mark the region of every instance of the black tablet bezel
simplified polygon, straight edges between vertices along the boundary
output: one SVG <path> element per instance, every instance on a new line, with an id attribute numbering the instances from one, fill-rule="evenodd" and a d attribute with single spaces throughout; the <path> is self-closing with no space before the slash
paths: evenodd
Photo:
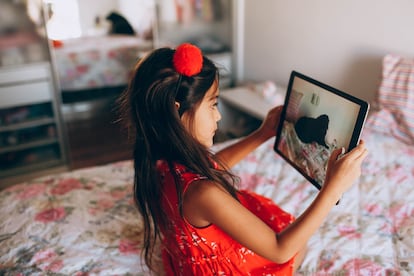
<path id="1" fill-rule="evenodd" d="M 276 137 L 274 145 L 274 151 L 284 159 L 300 173 L 317 188 L 321 190 L 323 183 L 319 183 L 309 175 L 285 155 L 278 147 L 281 140 L 281 135 L 283 128 L 284 122 L 286 118 L 287 109 L 291 94 L 295 78 L 299 78 L 347 100 L 359 105 L 359 112 L 355 123 L 354 128 L 347 151 L 349 151 L 356 147 L 359 142 L 360 138 L 370 107 L 369 103 L 363 100 L 346 93 L 303 74 L 296 71 L 292 71 L 291 73 L 283 107 L 281 114 L 280 122 L 276 131 Z"/>

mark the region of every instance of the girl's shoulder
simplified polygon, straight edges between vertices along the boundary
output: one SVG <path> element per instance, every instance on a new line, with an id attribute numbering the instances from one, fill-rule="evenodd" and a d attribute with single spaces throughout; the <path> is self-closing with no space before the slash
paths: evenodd
<path id="1" fill-rule="evenodd" d="M 197 180 L 206 179 L 206 177 L 200 174 L 193 171 L 184 165 L 177 162 L 169 162 L 165 160 L 158 160 L 156 164 L 156 167 L 158 172 L 163 178 L 174 175 L 179 177 L 180 181 L 186 186 L 192 182 Z"/>

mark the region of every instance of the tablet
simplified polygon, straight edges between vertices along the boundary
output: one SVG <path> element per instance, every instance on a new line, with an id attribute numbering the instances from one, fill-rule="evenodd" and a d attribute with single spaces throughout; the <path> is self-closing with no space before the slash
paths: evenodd
<path id="1" fill-rule="evenodd" d="M 276 135 L 274 150 L 298 171 L 317 188 L 321 189 L 325 179 L 327 164 L 329 158 L 333 150 L 344 147 L 346 153 L 357 145 L 369 110 L 369 103 L 295 71 L 291 72 L 280 121 Z"/>

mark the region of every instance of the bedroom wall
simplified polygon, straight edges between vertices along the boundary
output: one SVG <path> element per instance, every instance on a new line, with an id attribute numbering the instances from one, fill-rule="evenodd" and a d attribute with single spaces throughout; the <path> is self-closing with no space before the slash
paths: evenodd
<path id="1" fill-rule="evenodd" d="M 155 4 L 154 0 L 118 0 L 119 6 L 118 11 L 123 15 L 124 15 L 129 22 L 138 34 L 140 36 L 144 36 L 148 34 L 146 33 L 151 31 L 152 26 L 155 15 Z"/>
<path id="2" fill-rule="evenodd" d="M 357 0 L 338 1 L 324 0 L 303 1 L 299 0 L 286 1 L 282 0 L 241 0 L 244 4 L 244 25 L 239 27 L 239 35 L 243 36 L 241 45 L 239 42 L 239 52 L 242 56 L 237 73 L 238 80 L 272 80 L 281 85 L 287 85 L 290 71 L 294 69 L 351 94 L 370 100 L 374 98 L 380 79 L 382 57 L 388 53 L 392 53 L 409 56 L 414 56 L 414 15 L 414 0 L 367 0 L 363 1 Z"/>
<path id="3" fill-rule="evenodd" d="M 94 27 L 96 15 L 100 17 L 103 24 L 106 25 L 106 21 L 105 18 L 108 13 L 113 10 L 118 10 L 118 0 L 94 0 L 82 1 L 78 0 L 79 13 L 81 24 L 82 34 L 89 34 Z"/>

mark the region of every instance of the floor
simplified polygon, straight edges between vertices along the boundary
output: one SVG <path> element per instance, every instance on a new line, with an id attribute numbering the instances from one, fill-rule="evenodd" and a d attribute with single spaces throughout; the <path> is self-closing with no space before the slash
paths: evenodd
<path id="1" fill-rule="evenodd" d="M 63 115 L 67 133 L 68 143 L 69 170 L 105 164 L 112 162 L 131 159 L 133 146 L 128 141 L 126 131 L 122 129 L 120 125 L 115 122 L 117 118 L 114 111 L 114 100 L 116 96 L 110 95 L 100 99 L 70 102 L 66 97 L 68 103 L 63 106 Z M 253 118 L 244 116 L 240 113 L 233 113 L 228 115 L 238 119 L 231 123 L 232 128 L 223 127 L 217 134 L 214 140 L 216 142 L 221 142 L 229 139 L 246 135 L 253 129 L 257 128 L 261 122 Z"/>
<path id="2" fill-rule="evenodd" d="M 105 164 L 112 162 L 130 159 L 132 152 L 132 146 L 128 141 L 126 132 L 116 121 L 117 117 L 113 109 L 113 99 L 102 99 L 97 101 L 85 103 L 76 103 L 64 104 L 63 109 L 63 117 L 66 129 L 67 136 L 69 167 L 71 170 L 81 168 Z"/>

